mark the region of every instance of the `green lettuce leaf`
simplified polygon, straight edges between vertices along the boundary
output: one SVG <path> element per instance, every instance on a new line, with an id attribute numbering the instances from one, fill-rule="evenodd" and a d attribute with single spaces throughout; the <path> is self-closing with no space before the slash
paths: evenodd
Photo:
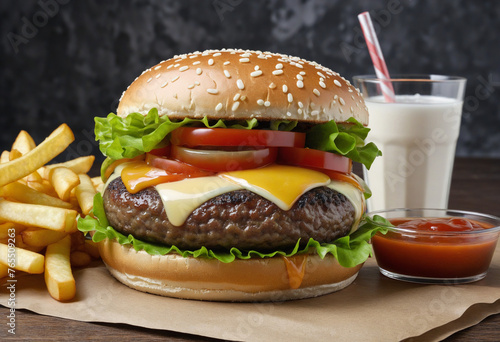
<path id="1" fill-rule="evenodd" d="M 198 125 L 213 128 L 227 128 L 250 129 L 257 126 L 257 119 L 238 122 L 231 122 L 231 125 L 227 125 L 223 120 L 212 122 L 205 117 L 202 119 L 194 119 L 186 118 L 180 121 L 171 121 L 168 116 L 159 116 L 156 108 L 152 108 L 145 117 L 139 113 L 131 113 L 126 118 L 122 118 L 111 112 L 107 117 L 95 117 L 95 133 L 96 139 L 100 142 L 99 146 L 102 153 L 106 156 L 113 160 L 128 158 L 133 158 L 151 150 L 162 146 L 165 137 L 175 129 L 188 124 L 193 125 Z"/>
<path id="2" fill-rule="evenodd" d="M 352 160 L 360 163 L 364 165 L 369 169 L 376 157 L 382 155 L 381 151 L 372 143 L 365 144 L 365 140 L 370 130 L 352 117 L 347 120 L 348 124 L 336 124 L 333 120 L 323 124 L 316 125 L 310 129 L 306 136 L 306 146 L 310 148 L 336 153 L 346 156 Z"/>
<path id="3" fill-rule="evenodd" d="M 126 236 L 118 232 L 110 226 L 104 211 L 102 195 L 99 193 L 94 196 L 94 206 L 90 215 L 78 218 L 78 229 L 85 233 L 94 232 L 92 239 L 95 243 L 107 239 L 115 240 L 124 245 L 130 245 L 137 251 L 143 250 L 152 255 L 164 255 L 170 253 L 175 253 L 185 257 L 201 257 L 211 259 L 215 259 L 228 264 L 236 259 L 267 258 L 278 256 L 291 256 L 303 253 L 307 253 L 315 249 L 318 255 L 323 258 L 329 253 L 333 255 L 343 267 L 353 267 L 364 262 L 373 252 L 368 240 L 378 231 L 386 232 L 386 226 L 380 221 L 370 219 L 362 224 L 354 233 L 338 239 L 331 243 L 320 243 L 311 238 L 304 247 L 300 247 L 300 239 L 291 251 L 275 251 L 268 253 L 263 253 L 253 250 L 240 250 L 232 247 L 229 251 L 215 251 L 202 247 L 196 250 L 182 250 L 175 246 L 164 246 L 138 240 L 131 235 Z"/>

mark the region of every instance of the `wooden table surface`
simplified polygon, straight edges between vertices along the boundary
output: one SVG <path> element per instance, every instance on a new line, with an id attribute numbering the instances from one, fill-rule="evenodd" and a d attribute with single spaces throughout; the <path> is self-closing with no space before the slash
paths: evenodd
<path id="1" fill-rule="evenodd" d="M 41 340 L 70 341 L 80 340 L 127 341 L 157 341 L 161 340 L 180 341 L 216 341 L 212 339 L 167 331 L 146 329 L 122 324 L 110 324 L 88 323 L 57 318 L 35 314 L 25 310 L 16 310 L 16 335 L 12 336 L 7 333 L 6 318 L 8 314 L 8 308 L 0 307 L 0 340 Z M 453 209 L 460 209 L 481 212 L 500 216 L 500 159 L 485 159 L 457 158 L 454 170 L 449 207 Z M 500 313 L 487 318 L 477 325 L 460 331 L 449 337 L 444 341 L 500 341 Z"/>

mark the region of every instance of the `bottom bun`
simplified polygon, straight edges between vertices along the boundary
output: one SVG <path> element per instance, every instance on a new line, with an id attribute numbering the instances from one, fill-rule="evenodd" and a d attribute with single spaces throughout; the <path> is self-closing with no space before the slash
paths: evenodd
<path id="1" fill-rule="evenodd" d="M 143 251 L 137 251 L 129 245 L 122 245 L 114 240 L 106 239 L 99 243 L 99 249 L 103 260 L 111 274 L 122 283 L 137 290 L 154 294 L 178 298 L 217 301 L 281 301 L 314 297 L 341 290 L 351 284 L 355 279 L 362 264 L 349 268 L 341 266 L 333 256 L 329 255 L 322 259 L 316 254 L 307 254 L 290 257 L 257 258 L 246 260 L 237 259 L 230 263 L 224 263 L 214 259 L 183 257 L 177 254 L 151 255 Z"/>

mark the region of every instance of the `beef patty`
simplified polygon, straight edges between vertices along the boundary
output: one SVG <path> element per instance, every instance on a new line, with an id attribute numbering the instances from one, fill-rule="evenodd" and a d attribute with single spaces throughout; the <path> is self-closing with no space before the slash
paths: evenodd
<path id="1" fill-rule="evenodd" d="M 217 196 L 207 201 L 193 211 L 181 226 L 175 226 L 168 219 L 160 195 L 153 187 L 147 188 L 135 194 L 128 193 L 121 179 L 117 178 L 109 184 L 103 195 L 105 212 L 111 226 L 124 235 L 131 234 L 140 240 L 167 245 L 174 245 L 182 249 L 197 249 L 204 246 L 210 249 L 227 249 L 234 247 L 241 249 L 257 249 L 261 251 L 286 249 L 294 246 L 299 238 L 304 246 L 311 237 L 320 242 L 330 242 L 349 233 L 355 218 L 355 209 L 349 200 L 342 194 L 327 187 L 314 188 L 300 197 L 289 211 L 284 211 L 272 202 L 248 190 L 237 190 Z"/>

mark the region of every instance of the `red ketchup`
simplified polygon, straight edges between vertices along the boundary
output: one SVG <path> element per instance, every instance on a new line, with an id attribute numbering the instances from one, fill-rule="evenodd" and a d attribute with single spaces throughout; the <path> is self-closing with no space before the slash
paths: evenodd
<path id="1" fill-rule="evenodd" d="M 493 226 L 464 218 L 425 218 L 419 219 L 403 218 L 390 220 L 393 225 L 399 228 L 413 230 L 409 233 L 397 231 L 390 231 L 386 235 L 376 234 L 372 239 L 373 248 L 379 267 L 390 272 L 411 277 L 444 278 L 448 279 L 474 277 L 486 272 L 491 261 L 496 245 L 497 233 L 488 233 L 484 230 Z"/>

